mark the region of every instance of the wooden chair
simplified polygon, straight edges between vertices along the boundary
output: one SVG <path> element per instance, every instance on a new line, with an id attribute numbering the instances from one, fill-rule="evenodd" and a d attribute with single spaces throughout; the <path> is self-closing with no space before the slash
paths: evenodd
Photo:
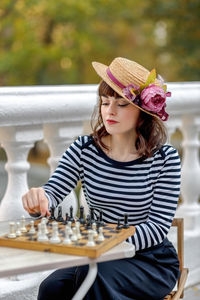
<path id="1" fill-rule="evenodd" d="M 172 291 L 171 293 L 164 298 L 164 300 L 177 300 L 181 298 L 183 298 L 184 288 L 187 278 L 189 269 L 183 267 L 184 261 L 184 255 L 183 251 L 184 245 L 184 222 L 183 218 L 174 218 L 173 223 L 172 221 L 172 226 L 177 227 L 177 249 L 180 266 L 180 276 L 177 283 L 177 290 Z"/>

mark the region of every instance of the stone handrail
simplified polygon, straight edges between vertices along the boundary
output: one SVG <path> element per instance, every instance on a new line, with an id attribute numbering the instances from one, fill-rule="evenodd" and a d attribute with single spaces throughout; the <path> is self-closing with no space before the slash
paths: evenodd
<path id="1" fill-rule="evenodd" d="M 24 87 L 0 87 L 0 144 L 5 150 L 7 157 L 7 162 L 5 167 L 8 174 L 8 182 L 6 191 L 0 205 L 0 220 L 10 219 L 20 217 L 24 212 L 21 201 L 21 196 L 28 190 L 27 179 L 27 173 L 30 166 L 27 160 L 28 153 L 36 141 L 44 139 L 48 145 L 50 150 L 50 157 L 48 161 L 52 173 L 55 168 L 61 155 L 64 151 L 71 143 L 75 137 L 83 133 L 84 122 L 89 121 L 97 98 L 97 85 L 71 85 L 67 86 L 46 86 Z M 177 214 L 185 217 L 185 226 L 187 230 L 195 234 L 200 232 L 200 206 L 199 202 L 200 188 L 199 180 L 200 176 L 199 149 L 200 109 L 200 82 L 184 82 L 182 83 L 168 83 L 168 90 L 172 92 L 172 98 L 168 98 L 167 110 L 171 116 L 167 124 L 170 136 L 175 132 L 177 128 L 181 131 L 183 136 L 182 147 L 183 151 L 182 162 L 182 182 L 181 193 L 182 203 L 179 207 Z M 75 202 L 75 195 L 72 194 L 73 201 Z"/>

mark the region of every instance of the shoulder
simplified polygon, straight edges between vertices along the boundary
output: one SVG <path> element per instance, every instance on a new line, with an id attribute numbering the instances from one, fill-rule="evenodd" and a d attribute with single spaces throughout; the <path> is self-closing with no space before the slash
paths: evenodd
<path id="1" fill-rule="evenodd" d="M 162 146 L 158 151 L 163 158 L 171 156 L 179 156 L 177 149 L 176 150 L 173 146 L 166 144 Z"/>
<path id="2" fill-rule="evenodd" d="M 93 143 L 93 137 L 89 135 L 85 135 L 83 136 L 79 136 L 74 142 L 74 144 L 78 146 L 81 150 L 88 147 L 89 145 Z"/>
<path id="3" fill-rule="evenodd" d="M 174 163 L 180 164 L 180 158 L 177 149 L 176 150 L 173 146 L 166 144 L 165 144 L 158 150 L 154 153 L 154 158 L 158 160 L 162 160 L 163 163 L 169 162 Z"/>
<path id="4" fill-rule="evenodd" d="M 68 151 L 73 150 L 75 150 L 79 152 L 83 152 L 81 151 L 85 148 L 88 148 L 92 143 L 93 145 L 93 140 L 92 136 L 86 135 L 82 136 L 78 136 L 76 140 L 72 143 L 68 149 Z"/>

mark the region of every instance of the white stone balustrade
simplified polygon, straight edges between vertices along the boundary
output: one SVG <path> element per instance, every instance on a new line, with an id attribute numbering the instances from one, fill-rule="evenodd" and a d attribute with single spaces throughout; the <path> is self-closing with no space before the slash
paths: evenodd
<path id="1" fill-rule="evenodd" d="M 83 130 L 83 122 L 89 120 L 96 102 L 96 86 L 87 85 L 81 86 L 75 86 L 35 87 L 20 87 L 0 88 L 0 145 L 4 148 L 7 155 L 6 171 L 8 172 L 8 182 L 6 191 L 0 205 L 0 220 L 11 220 L 26 214 L 23 208 L 21 199 L 23 194 L 28 190 L 27 179 L 27 173 L 30 166 L 27 160 L 28 154 L 36 141 L 43 139 L 47 142 L 50 150 L 50 157 L 48 160 L 51 174 L 55 168 L 59 159 L 67 147 L 71 144 L 75 137 L 81 134 Z M 73 204 L 76 211 L 77 205 L 77 201 L 72 190 L 68 203 Z M 64 205 L 69 205 L 65 202 Z"/>
<path id="2" fill-rule="evenodd" d="M 68 86 L 47 86 L 25 87 L 0 87 L 0 145 L 4 148 L 7 155 L 6 171 L 8 172 L 8 182 L 5 194 L 0 204 L 0 220 L 6 220 L 20 217 L 24 212 L 21 201 L 21 197 L 28 190 L 27 179 L 27 172 L 30 166 L 27 160 L 28 153 L 36 141 L 44 139 L 50 150 L 50 157 L 48 161 L 52 173 L 56 166 L 60 157 L 65 150 L 77 136 L 83 133 L 84 122 L 90 120 L 94 105 L 96 104 L 96 99 L 97 85 L 70 85 Z M 186 237 L 197 238 L 199 245 L 200 235 L 200 205 L 199 201 L 200 191 L 200 172 L 199 149 L 200 143 L 199 139 L 200 123 L 200 82 L 185 82 L 181 83 L 168 83 L 168 90 L 172 92 L 172 98 L 168 98 L 167 110 L 171 116 L 167 124 L 170 137 L 178 128 L 181 132 L 183 137 L 181 145 L 183 151 L 182 160 L 182 177 L 181 196 L 182 202 L 177 211 L 177 216 L 181 216 L 185 218 Z M 191 268 L 196 268 L 194 274 L 200 274 L 200 263 L 199 258 Z M 71 200 L 76 207 L 76 198 L 72 192 Z M 0 189 L 1 187 L 1 177 L 0 179 Z M 199 279 L 200 280 L 199 276 L 194 275 Z"/>
<path id="3" fill-rule="evenodd" d="M 8 160 L 6 164 L 6 169 L 8 173 L 8 183 L 6 192 L 1 202 L 0 211 L 0 220 L 11 219 L 14 217 L 20 217 L 24 211 L 21 202 L 21 196 L 28 190 L 27 181 L 27 172 L 29 168 L 29 164 L 27 160 L 28 153 L 36 141 L 43 139 L 47 142 L 50 150 L 50 157 L 48 161 L 52 173 L 56 166 L 60 157 L 64 151 L 71 143 L 75 137 L 82 133 L 83 129 L 83 122 L 90 119 L 96 100 L 96 85 L 75 85 L 73 86 L 5 87 L 0 88 L 0 143 L 6 152 Z M 199 152 L 200 105 L 200 82 L 187 82 L 183 83 L 169 83 L 168 88 L 172 93 L 172 98 L 168 98 L 168 104 L 167 108 L 171 117 L 168 123 L 169 135 L 173 134 L 178 127 L 183 134 L 182 149 L 183 147 L 182 170 L 182 202 L 177 213 L 185 216 L 185 228 L 192 231 L 194 233 L 200 230 L 200 206 L 199 202 L 200 186 L 199 181 L 200 175 Z"/>

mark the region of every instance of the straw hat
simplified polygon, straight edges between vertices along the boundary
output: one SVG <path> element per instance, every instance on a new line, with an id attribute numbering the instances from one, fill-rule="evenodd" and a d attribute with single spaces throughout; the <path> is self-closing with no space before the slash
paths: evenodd
<path id="1" fill-rule="evenodd" d="M 118 57 L 113 60 L 109 66 L 103 64 L 98 62 L 92 62 L 93 67 L 99 76 L 115 91 L 121 96 L 127 100 L 132 104 L 148 114 L 158 117 L 165 122 L 168 118 L 168 115 L 164 109 L 166 105 L 165 101 L 166 97 L 170 97 L 170 92 L 166 93 L 166 85 L 163 85 L 163 82 L 157 79 L 155 69 L 154 74 L 139 64 L 133 61 L 120 57 Z"/>

